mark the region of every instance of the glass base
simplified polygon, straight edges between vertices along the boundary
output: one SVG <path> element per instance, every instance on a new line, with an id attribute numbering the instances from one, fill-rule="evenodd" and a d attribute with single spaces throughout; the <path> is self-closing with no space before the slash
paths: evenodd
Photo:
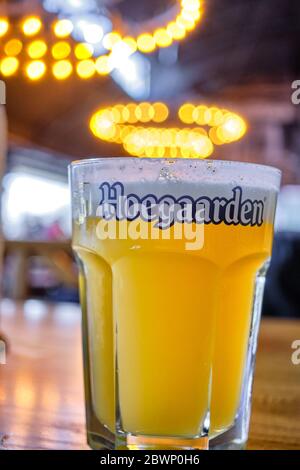
<path id="1" fill-rule="evenodd" d="M 137 436 L 129 434 L 125 435 L 121 435 L 117 436 L 116 445 L 116 450 L 208 450 L 209 441 L 207 436 L 196 438 L 179 438 L 175 437 L 153 436 L 147 436 L 141 435 Z"/>
<path id="2" fill-rule="evenodd" d="M 87 435 L 87 441 L 92 450 L 114 450 L 115 446 L 114 442 L 111 441 L 104 437 L 92 432 L 88 432 Z"/>
<path id="3" fill-rule="evenodd" d="M 242 426 L 243 422 L 241 423 L 238 419 L 234 426 L 230 429 L 221 434 L 214 437 L 209 440 L 209 450 L 245 450 L 246 448 L 248 433 L 248 426 Z"/>
<path id="4" fill-rule="evenodd" d="M 219 444 L 214 442 L 214 440 L 211 440 L 209 444 L 209 450 L 246 450 L 246 442 L 238 441 L 231 441 Z"/>

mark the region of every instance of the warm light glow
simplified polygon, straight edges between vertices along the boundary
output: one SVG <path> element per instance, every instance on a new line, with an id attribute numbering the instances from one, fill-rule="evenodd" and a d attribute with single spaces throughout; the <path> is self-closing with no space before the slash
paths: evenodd
<path id="1" fill-rule="evenodd" d="M 29 79 L 33 81 L 37 81 L 42 78 L 45 74 L 46 70 L 46 66 L 44 62 L 39 60 L 37 60 L 29 63 L 26 67 L 26 74 Z"/>
<path id="2" fill-rule="evenodd" d="M 137 81 L 137 71 L 134 61 L 129 60 L 130 56 L 138 50 L 143 53 L 152 53 L 155 49 L 168 47 L 175 41 L 183 40 L 202 18 L 203 10 L 202 5 L 204 0 L 178 0 L 177 15 L 169 22 L 164 23 L 157 30 L 150 29 L 143 31 L 135 37 L 131 36 L 123 36 L 119 31 L 114 30 L 105 34 L 105 27 L 98 22 L 76 16 L 76 24 L 81 30 L 83 44 L 72 45 L 62 40 L 53 45 L 53 37 L 37 39 L 26 46 L 26 53 L 32 61 L 38 61 L 46 55 L 48 48 L 48 40 L 51 45 L 50 50 L 52 57 L 59 62 L 70 58 L 71 54 L 79 61 L 76 67 L 78 75 L 82 78 L 89 78 L 94 75 L 96 71 L 100 75 L 106 75 L 117 69 L 122 74 L 126 73 L 127 83 Z M 41 32 L 43 25 L 41 18 L 35 15 L 30 15 L 20 20 L 16 27 L 18 32 L 17 37 L 9 40 L 3 47 L 4 54 L 9 57 L 16 57 L 22 52 L 23 46 L 22 42 L 18 37 L 21 31 L 26 37 L 32 37 Z M 61 39 L 69 37 L 74 30 L 75 24 L 71 19 L 63 18 L 52 23 L 52 34 Z M 11 26 L 8 18 L 3 16 L 0 20 L 0 38 L 6 35 Z M 38 63 L 34 65 L 25 65 L 25 71 L 38 68 L 37 78 L 31 78 L 35 80 L 45 73 L 44 67 Z M 101 55 L 100 42 L 109 53 Z M 68 0 L 76 7 L 78 0 Z M 229 138 L 226 131 L 219 131 L 224 133 L 224 140 Z M 53 64 L 52 69 L 59 71 L 62 64 L 56 68 Z M 99 57 L 93 61 L 92 59 L 96 52 Z M 131 122 L 135 119 L 131 114 Z M 31 75 L 35 77 L 35 72 Z"/>
<path id="3" fill-rule="evenodd" d="M 64 80 L 68 78 L 69 78 L 73 71 L 73 67 L 71 62 L 68 60 L 62 60 L 55 63 L 52 68 L 52 72 L 54 76 L 57 80 Z"/>
<path id="4" fill-rule="evenodd" d="M 99 57 L 95 62 L 95 67 L 97 72 L 101 75 L 108 75 L 111 71 L 111 63 L 108 56 L 106 55 Z"/>
<path id="5" fill-rule="evenodd" d="M 138 121 L 144 123 L 151 121 L 153 119 L 155 112 L 153 106 L 149 103 L 145 102 L 138 105 L 135 110 L 135 115 Z"/>
<path id="6" fill-rule="evenodd" d="M 180 120 L 186 124 L 190 124 L 194 122 L 193 115 L 194 107 L 195 109 L 194 105 L 187 103 L 183 105 L 180 108 L 178 113 Z"/>
<path id="7" fill-rule="evenodd" d="M 19 55 L 22 50 L 23 46 L 22 42 L 18 39 L 12 39 L 6 43 L 4 47 L 4 51 L 7 56 L 15 56 Z"/>
<path id="8" fill-rule="evenodd" d="M 146 34 L 141 34 L 137 39 L 137 44 L 138 48 L 141 52 L 148 53 L 149 53 L 155 50 L 156 46 L 155 40 L 153 36 L 150 34 L 148 34 L 144 33 Z"/>
<path id="9" fill-rule="evenodd" d="M 93 60 L 83 60 L 77 64 L 76 70 L 79 77 L 83 79 L 88 79 L 94 76 L 95 72 L 96 72 L 95 63 Z"/>
<path id="10" fill-rule="evenodd" d="M 62 38 L 68 37 L 72 32 L 73 30 L 73 24 L 70 20 L 66 19 L 61 19 L 63 20 L 58 20 L 54 25 L 54 32 L 57 37 Z"/>
<path id="11" fill-rule="evenodd" d="M 184 38 L 186 34 L 186 30 L 175 22 L 172 22 L 168 24 L 167 29 L 168 32 L 171 37 L 175 40 L 180 40 Z"/>
<path id="12" fill-rule="evenodd" d="M 85 43 L 79 43 L 75 48 L 75 55 L 78 60 L 83 60 L 91 58 L 93 56 L 94 50 L 93 46 L 89 44 Z"/>
<path id="13" fill-rule="evenodd" d="M 212 155 L 214 150 L 214 145 L 223 145 L 241 139 L 247 130 L 247 125 L 241 116 L 215 106 L 197 105 L 186 103 L 181 106 L 178 111 L 179 120 L 186 124 L 193 124 L 200 121 L 204 127 L 185 127 L 181 128 L 175 127 L 145 127 L 140 123 L 160 123 L 166 121 L 169 115 L 169 110 L 167 105 L 163 103 L 150 103 L 144 102 L 139 104 L 131 103 L 124 105 L 116 105 L 110 108 L 102 108 L 93 115 L 90 121 L 90 130 L 98 138 L 105 141 L 123 144 L 125 150 L 133 156 L 145 157 L 197 158 L 206 158 Z"/>
<path id="14" fill-rule="evenodd" d="M 71 51 L 71 47 L 69 43 L 65 41 L 60 41 L 53 45 L 52 50 L 52 54 L 53 58 L 57 60 L 65 59 L 70 56 Z"/>
<path id="15" fill-rule="evenodd" d="M 8 19 L 1 17 L 0 20 L 0 37 L 3 37 L 8 32 L 9 28 L 9 23 Z"/>
<path id="16" fill-rule="evenodd" d="M 131 52 L 132 53 L 136 52 L 137 48 L 137 42 L 134 38 L 130 37 L 125 37 L 123 40 L 123 41 L 129 48 L 129 49 Z"/>
<path id="17" fill-rule="evenodd" d="M 157 30 L 154 33 L 154 39 L 158 47 L 166 47 L 170 46 L 172 42 L 172 38 L 168 31 L 165 29 L 162 28 Z"/>
<path id="18" fill-rule="evenodd" d="M 118 42 L 122 40 L 121 36 L 119 33 L 115 32 L 111 32 L 111 33 L 106 34 L 103 39 L 103 46 L 108 50 L 112 50 L 112 49 Z"/>
<path id="19" fill-rule="evenodd" d="M 43 57 L 46 54 L 47 50 L 47 44 L 42 40 L 35 40 L 27 46 L 27 52 L 30 58 L 33 59 L 39 59 Z"/>
<path id="20" fill-rule="evenodd" d="M 7 57 L 2 60 L 0 64 L 0 70 L 1 74 L 5 77 L 9 77 L 14 75 L 17 71 L 19 67 L 19 60 L 15 57 Z"/>
<path id="21" fill-rule="evenodd" d="M 22 27 L 23 33 L 27 36 L 32 36 L 36 35 L 40 31 L 42 27 L 42 23 L 39 17 L 33 16 L 26 18 L 23 22 Z"/>
<path id="22" fill-rule="evenodd" d="M 166 121 L 169 115 L 169 110 L 167 106 L 163 103 L 158 102 L 153 104 L 154 114 L 153 121 L 157 123 L 160 123 Z"/>

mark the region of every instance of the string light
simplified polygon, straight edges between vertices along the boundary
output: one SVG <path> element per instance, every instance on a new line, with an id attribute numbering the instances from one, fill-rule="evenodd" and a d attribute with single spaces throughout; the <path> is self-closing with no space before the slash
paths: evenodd
<path id="1" fill-rule="evenodd" d="M 74 28 L 73 22 L 68 18 L 59 19 L 52 24 L 52 32 L 55 38 L 62 39 L 55 44 L 52 37 L 50 43 L 38 38 L 25 46 L 29 58 L 36 62 L 46 56 L 49 47 L 52 58 L 58 62 L 69 59 L 73 50 L 73 61 L 72 67 L 76 68 L 78 77 L 85 79 L 93 76 L 96 72 L 100 75 L 106 75 L 112 72 L 119 64 L 123 57 L 127 58 L 137 50 L 146 53 L 152 53 L 155 49 L 168 47 L 175 41 L 179 41 L 185 38 L 189 31 L 193 30 L 202 17 L 202 7 L 204 0 L 178 0 L 178 15 L 171 21 L 154 30 L 147 30 L 136 36 L 122 36 L 119 31 L 115 30 L 105 34 L 101 26 L 96 24 L 88 25 L 84 32 L 84 39 L 85 43 L 72 45 L 65 39 L 70 37 Z M 18 31 L 28 38 L 32 38 L 40 33 L 44 25 L 40 17 L 32 15 L 26 17 L 17 24 Z M 23 48 L 22 38 L 11 38 L 4 47 L 5 56 L 14 57 L 19 55 Z M 5 36 L 10 28 L 9 18 L 0 17 L 0 38 Z M 101 40 L 106 52 L 92 60 L 95 50 L 92 44 L 99 44 Z M 29 70 L 39 67 L 41 73 L 43 66 L 37 64 L 30 66 Z M 60 71 L 62 64 L 55 68 L 53 63 L 52 70 Z M 61 75 L 53 72 L 55 78 Z M 46 75 L 44 70 L 41 76 Z M 74 64 L 74 59 L 79 62 Z M 26 64 L 25 70 L 30 65 Z"/>
<path id="2" fill-rule="evenodd" d="M 73 67 L 71 62 L 68 60 L 63 60 L 56 62 L 52 67 L 52 72 L 54 76 L 57 80 L 66 80 L 71 75 L 73 71 Z"/>
<path id="3" fill-rule="evenodd" d="M 82 60 L 88 59 L 92 57 L 94 52 L 94 50 L 93 46 L 87 43 L 79 43 L 75 48 L 75 55 L 77 59 Z"/>
<path id="4" fill-rule="evenodd" d="M 5 36 L 9 29 L 9 21 L 5 18 L 1 17 L 0 20 L 0 37 L 1 37 Z"/>
<path id="5" fill-rule="evenodd" d="M 19 67 L 19 60 L 15 57 L 7 57 L 2 60 L 0 64 L 0 70 L 1 74 L 5 77 L 9 77 L 15 75 Z"/>
<path id="6" fill-rule="evenodd" d="M 137 39 L 137 46 L 140 51 L 144 53 L 149 53 L 154 51 L 156 47 L 156 43 L 154 38 L 151 34 L 143 33 L 145 34 L 141 34 Z"/>
<path id="7" fill-rule="evenodd" d="M 165 29 L 162 28 L 157 30 L 154 33 L 154 39 L 156 43 L 156 45 L 163 48 L 166 47 L 170 46 L 172 42 L 172 38 L 168 31 Z"/>
<path id="8" fill-rule="evenodd" d="M 47 49 L 47 44 L 42 40 L 35 40 L 27 46 L 27 50 L 28 56 L 32 59 L 39 59 L 43 57 L 46 53 L 48 48 Z"/>
<path id="9" fill-rule="evenodd" d="M 16 56 L 20 54 L 23 48 L 23 42 L 18 39 L 10 39 L 4 46 L 4 51 L 7 56 Z"/>
<path id="10" fill-rule="evenodd" d="M 65 38 L 71 35 L 72 32 L 74 27 L 72 21 L 67 19 L 62 19 L 55 22 L 53 27 L 54 31 L 54 34 L 59 38 Z"/>
<path id="11" fill-rule="evenodd" d="M 95 62 L 95 68 L 97 72 L 101 75 L 108 75 L 111 71 L 112 70 L 110 61 L 108 56 L 100 56 Z"/>
<path id="12" fill-rule="evenodd" d="M 71 47 L 69 43 L 65 41 L 59 41 L 52 46 L 52 55 L 54 59 L 59 60 L 66 59 L 71 53 Z"/>
<path id="13" fill-rule="evenodd" d="M 25 71 L 28 78 L 32 81 L 37 81 L 41 79 L 45 74 L 46 70 L 46 66 L 44 62 L 40 60 L 36 60 L 31 62 L 26 66 L 26 67 Z"/>
<path id="14" fill-rule="evenodd" d="M 83 60 L 77 64 L 76 70 L 79 77 L 83 79 L 88 79 L 94 76 L 95 72 L 96 72 L 95 63 L 93 60 Z"/>
<path id="15" fill-rule="evenodd" d="M 42 23 L 40 18 L 35 16 L 30 16 L 24 20 L 22 24 L 22 28 L 24 35 L 30 37 L 35 35 L 39 33 L 42 27 Z"/>
<path id="16" fill-rule="evenodd" d="M 106 34 L 103 39 L 103 46 L 108 50 L 112 50 L 115 45 L 122 40 L 122 39 L 120 34 L 116 32 L 111 32 L 107 34 Z"/>
<path id="17" fill-rule="evenodd" d="M 145 102 L 140 104 L 132 103 L 125 105 L 120 104 L 109 108 L 103 108 L 94 113 L 90 121 L 90 130 L 99 139 L 110 142 L 120 143 L 128 153 L 135 156 L 158 157 L 167 156 L 173 158 L 206 158 L 212 155 L 215 145 L 224 145 L 241 139 L 247 131 L 247 125 L 243 118 L 237 114 L 215 106 L 209 107 L 205 105 L 196 106 L 191 103 L 185 103 L 178 110 L 179 121 L 184 124 L 198 124 L 200 120 L 203 127 L 144 127 L 143 123 L 165 123 L 169 116 L 169 107 L 163 103 L 149 103 Z"/>

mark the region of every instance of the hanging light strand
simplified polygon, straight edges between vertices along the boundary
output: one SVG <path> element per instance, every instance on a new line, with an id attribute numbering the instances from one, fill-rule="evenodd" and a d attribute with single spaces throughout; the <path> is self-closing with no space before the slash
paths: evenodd
<path id="1" fill-rule="evenodd" d="M 104 141 L 121 144 L 128 153 L 135 156 L 160 157 L 206 158 L 213 154 L 215 146 L 222 145 L 237 141 L 245 135 L 247 128 L 245 120 L 237 114 L 215 106 L 184 104 L 178 109 L 178 127 L 169 127 L 165 125 L 170 113 L 168 106 L 163 103 L 131 103 L 124 105 L 118 105 L 108 108 L 103 108 L 94 113 L 90 121 L 90 129 L 95 136 Z M 193 124 L 193 127 L 182 127 L 182 124 Z M 151 123 L 151 126 L 145 126 L 146 123 Z M 163 123 L 162 127 L 156 126 Z"/>
<path id="2" fill-rule="evenodd" d="M 48 69 L 52 71 L 54 78 L 61 79 L 60 71 L 64 65 L 55 63 L 68 59 L 71 63 L 71 68 L 68 64 L 68 74 L 66 70 L 63 75 L 67 78 L 75 71 L 80 78 L 85 79 L 92 78 L 97 74 L 101 76 L 110 74 L 117 65 L 120 57 L 125 55 L 128 57 L 138 50 L 144 54 L 152 53 L 155 49 L 168 47 L 175 41 L 181 41 L 194 29 L 201 20 L 203 9 L 203 0 L 177 0 L 178 6 L 178 14 L 173 20 L 152 31 L 144 31 L 134 37 L 122 35 L 119 31 L 114 30 L 100 37 L 105 52 L 95 56 L 94 44 L 86 42 L 79 44 L 70 39 L 75 25 L 69 18 L 55 19 L 50 28 L 50 38 L 48 25 L 44 24 L 42 18 L 36 15 L 27 16 L 16 23 L 11 22 L 8 17 L 0 17 L 0 35 L 2 46 L 0 52 L 0 73 L 6 77 L 13 76 L 20 70 L 24 70 L 27 77 L 31 80 L 34 75 L 36 81 L 45 76 Z M 35 74 L 27 73 L 28 70 L 33 70 L 38 65 L 27 63 L 31 61 L 44 60 L 44 67 L 38 66 L 45 71 L 41 74 L 37 74 L 39 78 L 37 79 Z M 8 60 L 8 57 L 18 57 L 18 66 L 16 60 Z M 25 60 L 25 66 L 21 68 L 21 62 Z"/>

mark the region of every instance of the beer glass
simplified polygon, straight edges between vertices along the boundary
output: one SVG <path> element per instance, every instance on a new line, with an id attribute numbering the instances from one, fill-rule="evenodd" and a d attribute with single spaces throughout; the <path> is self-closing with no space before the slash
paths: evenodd
<path id="1" fill-rule="evenodd" d="M 83 315 L 83 339 L 88 443 L 95 449 L 208 449 L 208 435 L 213 442 L 235 428 L 243 407 L 248 407 L 244 415 L 249 415 L 249 393 L 262 292 L 262 283 L 271 253 L 275 207 L 280 183 L 280 173 L 276 168 L 244 163 L 187 159 L 141 159 L 128 157 L 91 159 L 73 163 L 70 168 L 72 198 L 73 244 L 80 270 L 80 290 Z M 215 445 L 226 448 L 226 440 Z"/>

